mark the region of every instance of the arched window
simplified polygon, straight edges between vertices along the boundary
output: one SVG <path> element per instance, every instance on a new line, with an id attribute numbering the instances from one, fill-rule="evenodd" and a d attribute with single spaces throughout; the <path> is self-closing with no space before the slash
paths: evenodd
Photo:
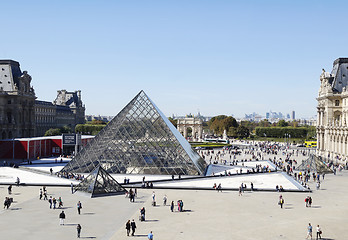
<path id="1" fill-rule="evenodd" d="M 6 132 L 4 130 L 2 133 L 2 139 L 6 139 Z"/>
<path id="2" fill-rule="evenodd" d="M 12 113 L 11 112 L 7 112 L 7 117 L 8 123 L 12 123 Z"/>

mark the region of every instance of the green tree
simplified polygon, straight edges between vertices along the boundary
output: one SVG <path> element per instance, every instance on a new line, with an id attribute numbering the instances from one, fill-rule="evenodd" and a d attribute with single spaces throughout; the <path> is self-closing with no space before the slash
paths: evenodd
<path id="1" fill-rule="evenodd" d="M 91 122 L 92 125 L 97 125 L 101 124 L 106 125 L 106 122 L 105 122 L 101 120 L 99 120 L 93 119 Z"/>
<path id="2" fill-rule="evenodd" d="M 61 133 L 73 133 L 73 130 L 71 129 L 72 128 L 67 125 L 63 126 L 61 129 Z"/>
<path id="3" fill-rule="evenodd" d="M 287 122 L 284 120 L 279 120 L 277 124 L 278 127 L 287 127 L 288 126 L 288 122 Z"/>
<path id="4" fill-rule="evenodd" d="M 77 124 L 75 128 L 75 132 L 78 133 L 88 135 L 96 135 L 107 125 L 100 124 L 96 125 L 88 124 Z"/>
<path id="5" fill-rule="evenodd" d="M 228 130 L 232 127 L 238 127 L 238 123 L 237 123 L 236 119 L 230 116 L 229 117 L 225 115 L 218 115 L 220 116 L 213 117 L 208 123 L 210 130 L 214 131 L 215 134 L 222 135 L 222 133 L 225 131 L 223 130 L 230 131 Z"/>
<path id="6" fill-rule="evenodd" d="M 177 119 L 174 119 L 170 117 L 168 119 L 177 129 Z"/>
<path id="7" fill-rule="evenodd" d="M 250 136 L 250 132 L 248 128 L 244 126 L 241 126 L 241 125 L 237 127 L 236 132 L 238 138 L 246 138 Z"/>
<path id="8" fill-rule="evenodd" d="M 293 127 L 298 127 L 298 122 L 294 120 L 288 124 Z"/>
<path id="9" fill-rule="evenodd" d="M 57 128 L 52 128 L 48 130 L 47 130 L 44 135 L 45 136 L 55 136 L 60 135 L 62 134 L 61 129 Z"/>
<path id="10" fill-rule="evenodd" d="M 271 125 L 271 123 L 266 119 L 264 119 L 260 121 L 258 125 L 260 127 L 270 127 Z"/>
<path id="11" fill-rule="evenodd" d="M 316 131 L 316 127 L 314 126 L 308 126 L 307 139 L 316 139 L 317 137 Z"/>
<path id="12" fill-rule="evenodd" d="M 227 130 L 227 135 L 230 137 L 236 138 L 237 136 L 237 128 L 233 127 L 230 127 L 228 131 Z"/>

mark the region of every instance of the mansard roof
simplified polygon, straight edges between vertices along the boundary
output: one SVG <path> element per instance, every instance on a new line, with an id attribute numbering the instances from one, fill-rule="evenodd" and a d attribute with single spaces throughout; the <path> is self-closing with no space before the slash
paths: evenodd
<path id="1" fill-rule="evenodd" d="M 344 87 L 347 87 L 348 83 L 348 58 L 339 58 L 335 60 L 333 64 L 333 68 L 331 74 L 333 78 L 331 79 L 330 79 L 329 83 L 330 83 L 334 92 L 342 92 Z"/>
<path id="2" fill-rule="evenodd" d="M 18 62 L 11 60 L 0 60 L 0 89 L 6 92 L 7 91 L 14 91 L 16 90 L 15 86 L 19 87 L 19 78 L 22 74 L 21 70 L 20 69 L 20 65 Z"/>

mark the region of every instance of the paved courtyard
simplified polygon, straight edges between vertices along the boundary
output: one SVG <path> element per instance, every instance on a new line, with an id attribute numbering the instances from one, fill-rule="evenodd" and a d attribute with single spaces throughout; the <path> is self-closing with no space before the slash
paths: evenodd
<path id="1" fill-rule="evenodd" d="M 305 239 L 307 226 L 310 221 L 314 227 L 318 224 L 322 227 L 324 239 L 347 239 L 346 235 L 348 208 L 348 189 L 346 185 L 348 181 L 348 171 L 343 171 L 334 176 L 333 174 L 327 175 L 322 183 L 322 189 L 309 194 L 314 199 L 312 208 L 305 208 L 304 200 L 308 193 L 282 193 L 285 200 L 284 209 L 280 209 L 278 203 L 279 192 L 246 192 L 240 197 L 236 191 L 219 193 L 215 191 L 181 190 L 154 190 L 158 206 L 154 207 L 151 206 L 152 189 L 138 189 L 138 197 L 135 203 L 130 203 L 128 199 L 123 196 L 116 196 L 91 199 L 87 196 L 82 194 L 71 194 L 69 187 L 48 187 L 48 193 L 54 197 L 62 197 L 67 218 L 65 226 L 59 226 L 58 214 L 62 211 L 58 209 L 49 209 L 49 203 L 38 199 L 39 193 L 39 187 L 13 187 L 13 195 L 14 201 L 9 210 L 0 210 L 0 226 L 2 239 L 76 239 L 76 224 L 82 224 L 82 238 L 109 239 L 128 239 L 133 237 L 126 237 L 125 222 L 129 219 L 135 219 L 137 226 L 135 239 L 147 239 L 146 235 L 153 230 L 154 239 L 215 239 Z M 162 198 L 166 194 L 168 198 L 167 205 L 180 199 L 184 202 L 184 212 L 170 212 L 169 206 L 162 206 Z M 143 205 L 146 209 L 146 222 L 138 222 L 139 210 Z M 76 204 L 79 199 L 83 203 L 82 215 L 77 215 Z M 7 194 L 7 185 L 0 186 L 0 196 L 4 198 Z M 311 189 L 315 189 L 314 183 L 310 182 Z"/>

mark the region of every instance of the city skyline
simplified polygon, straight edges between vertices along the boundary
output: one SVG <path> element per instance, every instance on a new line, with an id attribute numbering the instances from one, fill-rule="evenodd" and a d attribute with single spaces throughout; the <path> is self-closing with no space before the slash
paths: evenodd
<path id="1" fill-rule="evenodd" d="M 341 27 L 339 23 L 344 21 L 346 3 L 338 1 L 328 3 L 313 1 L 293 1 L 289 3 L 275 1 L 253 2 L 207 1 L 167 2 L 154 1 L 146 2 L 138 1 L 130 3 L 118 1 L 98 3 L 90 1 L 62 1 L 55 3 L 18 1 L 14 2 L 7 1 L 2 4 L 4 11 L 0 17 L 4 23 L 11 19 L 11 24 L 4 24 L 2 29 L 5 36 L 1 41 L 4 47 L 0 51 L 1 59 L 10 59 L 20 62 L 22 70 L 27 70 L 31 76 L 36 95 L 40 100 L 53 101 L 57 90 L 65 88 L 69 91 L 82 90 L 82 100 L 86 105 L 86 114 L 103 115 L 116 115 L 129 100 L 142 89 L 154 100 L 167 116 L 175 115 L 184 115 L 199 110 L 203 115 L 210 116 L 232 114 L 239 118 L 250 112 L 266 112 L 273 109 L 289 112 L 295 109 L 297 118 L 309 118 L 316 115 L 317 97 L 322 69 L 331 69 L 333 61 L 339 57 L 344 57 L 346 53 L 342 51 L 346 45 L 348 33 L 340 31 Z M 340 32 L 340 38 L 333 38 L 331 32 Z"/>

